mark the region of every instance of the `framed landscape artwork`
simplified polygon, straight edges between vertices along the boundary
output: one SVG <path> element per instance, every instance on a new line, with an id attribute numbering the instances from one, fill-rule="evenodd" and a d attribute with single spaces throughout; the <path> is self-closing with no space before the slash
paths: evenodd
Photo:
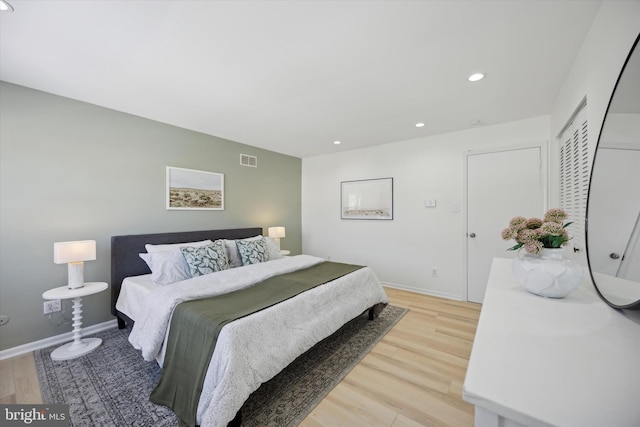
<path id="1" fill-rule="evenodd" d="M 381 178 L 379 179 L 373 179 L 341 182 L 341 219 L 391 220 L 393 219 L 393 178 Z"/>
<path id="2" fill-rule="evenodd" d="M 224 174 L 166 166 L 166 208 L 169 210 L 224 210 Z"/>

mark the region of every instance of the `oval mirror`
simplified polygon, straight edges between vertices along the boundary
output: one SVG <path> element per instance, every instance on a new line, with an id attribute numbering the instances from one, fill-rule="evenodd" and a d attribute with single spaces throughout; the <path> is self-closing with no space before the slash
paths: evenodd
<path id="1" fill-rule="evenodd" d="M 640 49 L 636 49 L 640 35 L 633 46 L 618 79 L 608 106 L 596 149 L 589 188 L 586 228 L 587 244 L 587 257 L 591 276 L 597 291 L 608 304 L 616 308 L 640 309 Z"/>

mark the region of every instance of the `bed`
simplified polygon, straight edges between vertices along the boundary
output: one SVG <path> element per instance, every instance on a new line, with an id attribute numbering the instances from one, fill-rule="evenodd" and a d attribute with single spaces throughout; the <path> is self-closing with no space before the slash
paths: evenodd
<path id="1" fill-rule="evenodd" d="M 250 394 L 318 342 L 332 334 L 344 324 L 368 310 L 370 319 L 374 319 L 389 301 L 380 283 L 369 267 L 363 267 L 228 324 L 220 332 L 207 369 L 195 416 L 196 423 L 203 426 L 221 427 L 241 424 L 240 408 Z M 146 245 L 160 245 L 204 241 L 230 241 L 241 242 L 262 234 L 262 228 L 235 229 L 115 236 L 111 238 L 112 266 L 112 313 L 117 317 L 119 327 L 133 325 L 129 340 L 135 348 L 139 349 L 146 360 L 154 360 L 163 365 L 173 309 L 182 302 L 247 288 L 273 277 L 326 264 L 322 259 L 305 255 L 287 257 L 230 269 L 162 286 L 154 286 L 149 279 L 151 271 L 139 254 L 146 252 Z"/>

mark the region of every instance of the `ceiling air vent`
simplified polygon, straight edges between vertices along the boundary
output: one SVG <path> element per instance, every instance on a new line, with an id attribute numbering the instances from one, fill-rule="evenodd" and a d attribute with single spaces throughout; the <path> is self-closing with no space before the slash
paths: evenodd
<path id="1" fill-rule="evenodd" d="M 243 166 L 253 167 L 257 167 L 257 157 L 244 154 L 240 154 L 240 164 Z"/>

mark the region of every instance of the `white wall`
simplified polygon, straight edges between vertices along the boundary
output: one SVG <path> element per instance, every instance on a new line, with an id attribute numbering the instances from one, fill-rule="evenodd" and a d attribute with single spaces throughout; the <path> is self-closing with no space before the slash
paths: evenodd
<path id="1" fill-rule="evenodd" d="M 638 149 L 640 142 L 637 137 L 640 135 L 640 113 L 609 113 L 607 117 L 605 134 L 607 136 L 600 143 L 601 147 L 605 144 L 610 147 L 625 147 L 629 149 Z M 640 53 L 639 51 L 635 53 Z"/>
<path id="2" fill-rule="evenodd" d="M 554 150 L 558 146 L 557 138 L 570 117 L 582 100 L 586 98 L 589 133 L 588 138 L 591 157 L 593 155 L 608 104 L 619 74 L 634 42 L 640 31 L 640 1 L 636 0 L 617 1 L 609 0 L 603 2 L 563 85 L 552 108 L 550 117 L 551 139 Z M 559 200 L 558 187 L 551 186 L 550 193 L 552 204 Z M 550 171 L 559 171 L 558 163 L 554 161 L 550 166 Z M 551 175 L 552 182 L 557 182 L 558 174 Z"/>
<path id="3" fill-rule="evenodd" d="M 631 1 L 604 1 L 601 6 L 552 108 L 550 119 L 550 152 L 552 156 L 550 164 L 550 183 L 549 196 L 551 205 L 557 205 L 559 198 L 559 187 L 553 184 L 559 182 L 559 164 L 558 160 L 559 144 L 558 136 L 579 104 L 586 99 L 587 118 L 589 131 L 588 138 L 590 159 L 593 158 L 608 105 L 620 72 L 634 42 L 640 31 L 640 0 Z M 587 266 L 587 253 L 583 252 L 576 256 L 576 260 Z"/>
<path id="4" fill-rule="evenodd" d="M 543 142 L 547 141 L 549 133 L 549 119 L 545 116 L 509 123 L 383 145 L 367 149 L 350 151 L 304 159 L 302 167 L 302 220 L 303 252 L 343 262 L 362 263 L 372 266 L 383 282 L 415 291 L 459 299 L 464 295 L 465 280 L 463 263 L 466 239 L 464 232 L 464 156 L 466 151 Z M 358 220 L 340 220 L 340 181 L 394 177 L 394 219 L 390 221 Z M 425 208 L 425 199 L 437 199 L 437 208 Z M 460 204 L 460 213 L 451 212 L 454 203 Z M 431 277 L 431 268 L 438 269 L 438 278 Z"/>
<path id="5" fill-rule="evenodd" d="M 303 252 L 342 261 L 369 264 L 375 269 L 382 281 L 412 290 L 460 299 L 465 285 L 463 258 L 465 243 L 463 213 L 451 213 L 451 205 L 459 201 L 463 209 L 463 158 L 465 150 L 489 148 L 551 140 L 549 206 L 557 206 L 559 198 L 558 184 L 557 137 L 582 100 L 586 99 L 590 133 L 588 137 L 592 152 L 595 147 L 610 96 L 625 59 L 640 29 L 640 1 L 611 1 L 603 2 L 582 47 L 548 116 L 432 137 L 394 143 L 372 148 L 304 159 L 302 177 L 302 220 Z M 340 181 L 394 176 L 395 216 L 394 221 L 340 221 Z M 438 207 L 430 210 L 424 207 L 424 199 L 438 199 Z M 439 270 L 439 277 L 433 278 L 430 273 L 433 266 Z"/>

